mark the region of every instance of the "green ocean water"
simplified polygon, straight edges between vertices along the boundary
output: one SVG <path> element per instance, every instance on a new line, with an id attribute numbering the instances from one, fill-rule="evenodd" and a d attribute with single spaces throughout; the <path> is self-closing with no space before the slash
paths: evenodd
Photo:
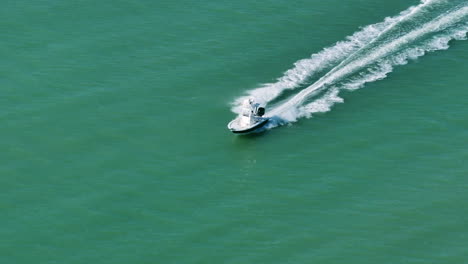
<path id="1" fill-rule="evenodd" d="M 231 112 L 232 102 L 249 91 L 277 81 L 297 62 L 330 47 L 368 25 L 375 24 L 421 3 L 417 0 L 373 1 L 368 0 L 292 1 L 59 1 L 2 1 L 0 36 L 0 119 L 2 123 L 0 142 L 0 263 L 369 263 L 468 263 L 468 132 L 467 41 L 451 39 L 445 48 L 418 56 L 358 90 L 339 92 L 344 102 L 331 105 L 329 110 L 279 126 L 258 135 L 239 137 L 227 130 L 226 124 L 237 115 Z M 402 39 L 431 22 L 461 14 L 456 22 L 447 22 L 448 29 L 438 27 L 414 41 L 415 46 L 432 37 L 446 37 L 449 30 L 460 30 L 468 21 L 466 0 L 434 0 L 420 17 L 403 20 L 362 50 L 357 59 L 368 58 L 392 39 Z M 278 99 L 281 103 L 312 84 L 336 65 L 338 61 Z M 345 81 L 360 80 L 362 72 L 355 71 Z M 397 46 L 391 52 L 403 52 L 406 46 Z"/>

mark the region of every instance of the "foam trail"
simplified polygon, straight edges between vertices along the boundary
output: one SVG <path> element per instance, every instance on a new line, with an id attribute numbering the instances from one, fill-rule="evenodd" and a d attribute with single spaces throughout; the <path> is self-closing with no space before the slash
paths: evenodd
<path id="1" fill-rule="evenodd" d="M 422 0 L 419 5 L 411 7 L 394 17 L 388 17 L 382 22 L 370 25 L 365 27 L 361 30 L 346 38 L 346 41 L 337 42 L 334 46 L 327 48 L 316 54 L 311 55 L 309 59 L 300 60 L 293 65 L 295 67 L 285 72 L 284 76 L 278 79 L 276 83 L 267 84 L 262 87 L 248 91 L 246 95 L 238 98 L 233 102 L 232 112 L 239 113 L 240 106 L 245 99 L 249 97 L 254 97 L 261 103 L 266 104 L 279 96 L 284 91 L 294 89 L 305 82 L 309 78 L 315 74 L 337 63 L 341 62 L 364 47 L 372 43 L 399 23 L 404 20 L 410 19 L 413 15 L 418 13 L 421 9 L 430 4 L 440 1 L 441 0 Z"/>
<path id="2" fill-rule="evenodd" d="M 312 85 L 303 90 L 285 103 L 275 108 L 271 112 L 267 113 L 271 116 L 278 116 L 289 121 L 293 121 L 302 115 L 298 111 L 299 106 L 312 95 L 314 95 L 325 86 L 333 83 L 366 66 L 376 62 L 377 60 L 389 55 L 397 50 L 405 44 L 410 43 L 427 34 L 434 33 L 441 31 L 465 18 L 468 13 L 468 6 L 463 7 L 440 16 L 434 20 L 425 24 L 418 28 L 373 50 L 370 54 L 366 54 L 364 58 L 348 62 L 348 59 L 346 65 L 340 64 Z"/>
<path id="3" fill-rule="evenodd" d="M 316 113 L 321 113 L 330 111 L 332 106 L 337 103 L 341 103 L 345 101 L 338 96 L 340 89 L 351 90 L 355 90 L 361 88 L 367 83 L 372 82 L 386 78 L 389 73 L 392 72 L 395 66 L 407 64 L 409 60 L 413 60 L 424 55 L 429 52 L 440 50 L 444 50 L 449 48 L 449 43 L 452 39 L 459 40 L 466 40 L 468 31 L 468 24 L 461 29 L 454 31 L 448 35 L 435 37 L 429 41 L 418 47 L 411 48 L 388 59 L 385 59 L 376 66 L 368 70 L 368 73 L 362 74 L 358 77 L 354 78 L 338 87 L 334 87 L 321 98 L 313 102 L 299 108 L 296 118 L 306 117 L 309 118 Z"/>

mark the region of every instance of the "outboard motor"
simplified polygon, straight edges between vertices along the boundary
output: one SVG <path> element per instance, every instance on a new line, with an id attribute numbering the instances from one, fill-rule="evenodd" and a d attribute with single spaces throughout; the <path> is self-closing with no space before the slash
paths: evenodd
<path id="1" fill-rule="evenodd" d="M 265 108 L 263 107 L 258 107 L 256 110 L 256 115 L 262 117 L 265 113 Z"/>

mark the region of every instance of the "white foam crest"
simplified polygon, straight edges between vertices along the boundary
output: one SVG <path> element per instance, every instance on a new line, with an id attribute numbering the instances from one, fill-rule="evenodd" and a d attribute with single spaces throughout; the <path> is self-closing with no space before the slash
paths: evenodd
<path id="1" fill-rule="evenodd" d="M 300 60 L 295 63 L 293 68 L 285 72 L 283 76 L 274 83 L 266 84 L 259 88 L 248 91 L 245 96 L 238 97 L 232 104 L 232 112 L 239 113 L 241 104 L 246 98 L 255 97 L 258 102 L 262 104 L 266 104 L 276 98 L 286 90 L 295 89 L 315 74 L 342 61 L 354 53 L 376 40 L 380 36 L 392 28 L 401 21 L 409 18 L 418 12 L 421 8 L 439 0 L 422 0 L 421 4 L 411 7 L 394 17 L 388 17 L 382 22 L 366 26 L 359 31 L 350 36 L 346 37 L 346 40 L 338 42 L 333 46 L 325 48 L 318 53 L 314 54 L 309 58 Z"/>
<path id="2" fill-rule="evenodd" d="M 297 118 L 305 117 L 309 118 L 312 117 L 312 114 L 319 113 L 324 113 L 330 111 L 332 106 L 337 103 L 342 103 L 345 101 L 340 97 L 338 96 L 339 92 L 339 88 L 335 87 L 331 89 L 322 97 L 317 100 L 304 106 L 299 109 L 299 114 Z"/>
<path id="3" fill-rule="evenodd" d="M 302 117 L 310 118 L 313 114 L 327 112 L 337 103 L 342 103 L 343 99 L 339 95 L 340 90 L 350 90 L 352 91 L 363 87 L 365 84 L 386 78 L 389 73 L 392 72 L 395 66 L 403 65 L 407 64 L 410 60 L 414 60 L 430 52 L 441 50 L 445 50 L 449 48 L 449 42 L 452 40 L 467 40 L 468 25 L 466 25 L 460 29 L 452 30 L 448 35 L 436 36 L 425 42 L 419 46 L 407 49 L 395 55 L 385 59 L 380 62 L 375 66 L 369 69 L 365 73 L 361 73 L 358 77 L 353 78 L 346 82 L 332 88 L 324 95 L 320 98 L 304 106 L 302 106 L 292 111 L 287 112 L 285 119 L 289 122 L 293 122 Z"/>
<path id="4" fill-rule="evenodd" d="M 275 115 L 288 120 L 293 121 L 298 117 L 290 118 L 296 114 L 301 115 L 298 111 L 302 103 L 310 97 L 314 95 L 324 87 L 335 82 L 368 65 L 372 64 L 396 51 L 403 46 L 416 40 L 427 34 L 434 33 L 441 31 L 465 18 L 468 13 L 468 5 L 440 16 L 434 20 L 425 24 L 414 30 L 375 49 L 364 57 L 350 62 L 345 65 L 340 64 L 312 85 L 305 89 L 283 104 L 275 108 L 268 114 L 272 116 Z M 421 55 L 421 50 L 415 50 L 406 56 L 409 59 L 418 57 L 424 55 L 423 51 Z M 444 43 L 443 39 L 438 39 L 442 43 L 433 43 L 435 49 Z M 390 65 L 397 65 L 406 61 L 404 60 L 398 64 L 398 58 Z M 458 32 L 455 36 L 450 37 L 450 39 L 459 37 L 463 34 Z M 448 40 L 445 46 L 440 47 L 448 48 Z M 426 48 L 427 51 L 432 48 Z M 419 56 L 416 52 L 420 52 Z"/>

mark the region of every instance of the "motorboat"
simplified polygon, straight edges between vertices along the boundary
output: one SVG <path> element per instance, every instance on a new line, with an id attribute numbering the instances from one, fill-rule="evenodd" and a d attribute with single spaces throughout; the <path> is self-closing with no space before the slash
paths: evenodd
<path id="1" fill-rule="evenodd" d="M 243 102 L 240 114 L 236 118 L 230 122 L 227 126 L 229 130 L 236 134 L 246 134 L 258 132 L 262 131 L 262 129 L 270 120 L 270 118 L 264 116 L 265 112 L 265 108 L 258 103 L 257 104 L 253 98 L 248 98 Z"/>

